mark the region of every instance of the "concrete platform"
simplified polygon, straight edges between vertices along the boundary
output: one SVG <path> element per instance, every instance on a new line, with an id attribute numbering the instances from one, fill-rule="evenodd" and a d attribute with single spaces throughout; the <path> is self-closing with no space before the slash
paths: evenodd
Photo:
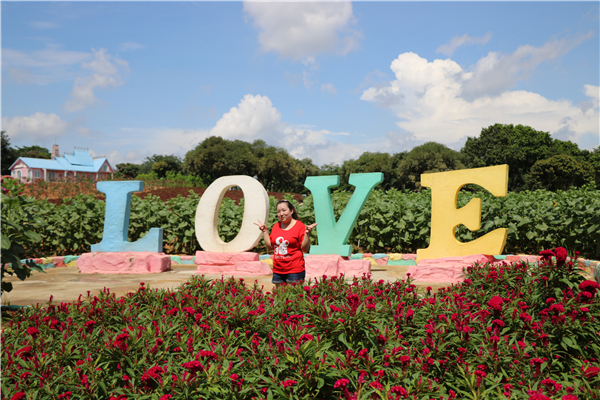
<path id="1" fill-rule="evenodd" d="M 141 281 L 148 287 L 175 289 L 194 275 L 202 275 L 196 272 L 196 265 L 172 264 L 171 271 L 158 274 L 81 274 L 77 267 L 66 267 L 46 269 L 45 273 L 32 271 L 31 277 L 21 282 L 16 276 L 6 277 L 6 281 L 13 283 L 13 290 L 1 296 L 1 305 L 19 305 L 23 306 L 47 303 L 52 295 L 54 303 L 69 302 L 76 300 L 80 294 L 86 296 L 88 291 L 93 295 L 107 288 L 118 296 L 137 290 Z M 405 279 L 408 266 L 396 265 L 385 265 L 372 268 L 372 279 L 376 281 L 381 280 L 394 281 L 398 279 Z M 274 286 L 271 282 L 272 275 L 256 276 L 244 276 L 240 275 L 235 278 L 242 278 L 249 284 L 256 282 L 263 287 L 265 291 L 272 291 Z M 450 284 L 418 282 L 418 286 L 423 287 L 431 286 L 434 290 Z M 210 279 L 221 279 L 221 274 L 203 274 Z"/>

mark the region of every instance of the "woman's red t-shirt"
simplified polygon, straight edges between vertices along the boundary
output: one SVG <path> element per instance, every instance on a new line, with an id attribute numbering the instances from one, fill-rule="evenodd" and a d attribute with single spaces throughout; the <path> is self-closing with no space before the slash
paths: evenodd
<path id="1" fill-rule="evenodd" d="M 273 272 L 281 274 L 299 273 L 305 270 L 305 265 L 304 256 L 301 247 L 302 242 L 304 238 L 306 226 L 300 221 L 296 220 L 295 224 L 288 230 L 282 230 L 280 221 L 273 226 L 270 236 L 271 243 L 274 249 L 273 266 Z"/>

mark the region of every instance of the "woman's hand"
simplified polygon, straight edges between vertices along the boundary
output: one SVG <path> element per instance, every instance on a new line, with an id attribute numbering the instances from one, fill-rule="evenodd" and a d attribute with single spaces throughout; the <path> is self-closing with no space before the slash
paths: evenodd
<path id="1" fill-rule="evenodd" d="M 305 234 L 310 234 L 313 229 L 319 224 L 315 223 L 307 226 L 306 225 Z"/>
<path id="2" fill-rule="evenodd" d="M 258 226 L 259 230 L 261 230 L 263 232 L 267 231 L 267 226 L 259 220 L 258 221 L 257 219 L 258 223 L 255 222 L 254 224 Z"/>
<path id="3" fill-rule="evenodd" d="M 269 252 L 272 250 L 272 245 L 270 239 L 268 228 L 264 223 L 257 219 L 258 224 L 256 222 L 253 224 L 257 225 L 260 231 L 263 232 L 263 239 L 266 247 Z"/>
<path id="4" fill-rule="evenodd" d="M 311 244 L 310 239 L 310 234 L 317 224 L 318 223 L 313 223 L 315 224 L 307 225 L 305 228 L 305 234 L 303 240 L 301 244 L 302 251 L 305 253 L 309 253 Z"/>

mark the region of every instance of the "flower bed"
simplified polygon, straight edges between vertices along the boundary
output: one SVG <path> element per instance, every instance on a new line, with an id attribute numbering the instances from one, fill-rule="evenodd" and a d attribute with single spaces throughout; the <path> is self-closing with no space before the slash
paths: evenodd
<path id="1" fill-rule="evenodd" d="M 234 279 L 211 281 L 196 276 L 175 291 L 151 290 L 142 284 L 137 291 L 117 299 L 108 289 L 98 296 L 82 298 L 73 303 L 23 309 L 3 316 L 2 355 L 2 398 L 43 398 L 66 399 L 95 398 L 134 399 L 333 399 L 467 399 L 600 399 L 600 284 L 583 279 L 561 249 L 543 254 L 546 261 L 537 266 L 519 262 L 506 266 L 476 265 L 466 270 L 463 284 L 420 293 L 410 281 L 375 282 L 367 277 L 349 283 L 334 278 L 281 287 L 272 294 Z"/>

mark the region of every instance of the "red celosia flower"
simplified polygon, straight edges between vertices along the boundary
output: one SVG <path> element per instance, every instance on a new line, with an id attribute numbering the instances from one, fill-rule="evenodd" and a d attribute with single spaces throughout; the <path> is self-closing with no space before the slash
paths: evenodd
<path id="1" fill-rule="evenodd" d="M 199 361 L 195 360 L 188 362 L 182 364 L 182 367 L 186 369 L 192 373 L 193 373 L 204 370 L 202 365 Z"/>
<path id="2" fill-rule="evenodd" d="M 33 327 L 29 327 L 28 329 L 27 327 L 27 333 L 33 337 L 34 338 L 36 338 L 39 334 L 39 330 L 37 328 Z"/>
<path id="3" fill-rule="evenodd" d="M 552 250 L 541 250 L 539 254 L 546 260 L 549 260 L 556 255 L 555 254 Z"/>
<path id="4" fill-rule="evenodd" d="M 92 320 L 91 320 L 84 323 L 84 327 L 86 328 L 88 333 L 92 333 L 92 332 L 94 328 L 94 324 L 95 326 L 96 322 Z"/>
<path id="5" fill-rule="evenodd" d="M 306 342 L 312 340 L 313 340 L 313 335 L 309 334 L 304 334 L 300 336 L 299 340 L 302 342 Z"/>
<path id="6" fill-rule="evenodd" d="M 383 385 L 381 383 L 374 381 L 376 382 L 372 382 L 368 385 L 372 388 L 377 390 L 381 390 L 383 389 Z"/>
<path id="7" fill-rule="evenodd" d="M 582 368 L 583 373 L 586 378 L 590 379 L 596 376 L 600 373 L 600 369 L 599 367 L 591 366 L 584 369 Z"/>
<path id="8" fill-rule="evenodd" d="M 24 359 L 28 357 L 31 357 L 31 352 L 32 348 L 31 346 L 28 346 L 24 347 L 15 352 L 15 356 Z"/>
<path id="9" fill-rule="evenodd" d="M 593 295 L 594 294 L 596 290 L 600 289 L 600 284 L 599 284 L 594 281 L 589 280 L 585 280 L 579 284 L 579 290 L 587 292 Z"/>
<path id="10" fill-rule="evenodd" d="M 68 391 L 64 393 L 59 395 L 58 399 L 60 400 L 64 399 L 69 400 L 72 394 L 72 392 L 70 391 Z"/>
<path id="11" fill-rule="evenodd" d="M 557 266 L 561 266 L 564 265 L 565 262 L 567 257 L 567 251 L 566 249 L 562 247 L 559 247 L 555 249 L 555 254 L 557 262 Z"/>
<path id="12" fill-rule="evenodd" d="M 407 398 L 408 397 L 408 393 L 404 387 L 400 386 L 393 386 L 390 391 L 392 393 L 400 395 L 405 398 Z"/>
<path id="13" fill-rule="evenodd" d="M 338 379 L 334 385 L 334 388 L 345 387 L 348 385 L 349 381 L 348 379 Z"/>
<path id="14" fill-rule="evenodd" d="M 578 400 L 578 397 L 576 395 L 570 394 L 568 394 L 564 396 L 563 395 L 562 400 Z"/>
<path id="15" fill-rule="evenodd" d="M 23 392 L 17 392 L 12 396 L 10 400 L 19 400 L 24 399 L 26 398 L 26 394 Z"/>
<path id="16" fill-rule="evenodd" d="M 535 393 L 529 397 L 529 400 L 552 400 L 550 397 L 546 396 L 543 394 L 539 393 Z"/>
<path id="17" fill-rule="evenodd" d="M 162 396 L 158 399 L 161 400 L 170 400 L 172 397 L 172 395 L 168 394 L 166 394 Z"/>
<path id="18" fill-rule="evenodd" d="M 294 386 L 298 383 L 296 382 L 298 381 L 289 379 L 282 382 L 282 383 L 283 388 L 292 387 L 290 386 Z"/>
<path id="19" fill-rule="evenodd" d="M 488 306 L 495 310 L 496 311 L 501 311 L 502 309 L 503 298 L 498 296 L 493 296 L 488 302 Z"/>
<path id="20" fill-rule="evenodd" d="M 239 375 L 238 375 L 234 373 L 235 374 L 231 374 L 230 377 L 230 379 L 235 382 L 239 377 Z"/>

